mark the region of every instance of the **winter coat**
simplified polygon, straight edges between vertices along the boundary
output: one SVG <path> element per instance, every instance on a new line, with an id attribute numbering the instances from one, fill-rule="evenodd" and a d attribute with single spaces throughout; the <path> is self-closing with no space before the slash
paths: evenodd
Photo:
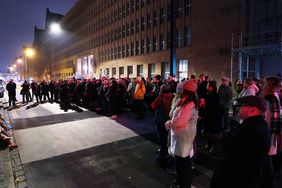
<path id="1" fill-rule="evenodd" d="M 205 99 L 207 92 L 207 86 L 208 82 L 206 80 L 202 81 L 204 82 L 198 83 L 197 94 L 199 98 L 204 98 Z"/>
<path id="2" fill-rule="evenodd" d="M 232 99 L 232 89 L 228 86 L 221 85 L 218 90 L 219 99 L 219 103 L 220 109 L 229 109 L 230 104 Z"/>
<path id="3" fill-rule="evenodd" d="M 218 105 L 219 103 L 219 97 L 217 93 L 215 92 L 211 92 L 213 93 L 208 93 L 206 97 L 206 119 L 205 124 L 206 122 L 205 129 L 208 133 L 214 134 L 218 134 L 221 132 L 220 119 L 220 106 Z"/>
<path id="4" fill-rule="evenodd" d="M 270 135 L 268 129 L 267 124 L 263 116 L 254 116 L 246 119 L 243 122 L 239 127 L 236 135 L 226 142 L 223 149 L 226 155 L 226 156 L 221 165 L 215 172 L 212 179 L 211 184 L 211 188 L 257 188 L 261 187 L 260 184 L 263 177 L 263 169 L 267 161 L 268 153 L 270 146 Z"/>
<path id="5" fill-rule="evenodd" d="M 160 104 L 161 105 L 162 104 L 163 105 L 159 107 L 162 108 L 163 108 L 165 117 L 163 118 L 166 120 L 170 119 L 169 118 L 169 114 L 172 102 L 173 97 L 174 97 L 172 93 L 167 93 L 163 94 L 160 94 L 156 99 L 151 105 L 151 108 L 154 110 L 158 108 Z M 155 114 L 158 115 L 160 114 Z"/>
<path id="6" fill-rule="evenodd" d="M 10 82 L 6 85 L 7 92 L 8 90 L 8 95 L 11 97 L 16 95 L 16 84 L 13 82 L 14 83 Z"/>
<path id="7" fill-rule="evenodd" d="M 169 126 L 170 130 L 170 140 L 169 153 L 181 157 L 185 157 L 190 156 L 193 146 L 193 142 L 196 135 L 196 127 L 198 116 L 198 111 L 193 101 L 183 106 L 177 106 L 174 111 L 172 119 L 167 122 Z"/>
<path id="8" fill-rule="evenodd" d="M 22 94 L 27 94 L 29 91 L 30 86 L 29 83 L 24 83 L 20 86 L 22 87 L 21 93 L 22 91 Z"/>
<path id="9" fill-rule="evenodd" d="M 139 100 L 144 100 L 144 96 L 146 92 L 145 84 L 143 83 L 141 84 L 137 84 L 135 88 L 134 97 L 134 99 Z"/>
<path id="10" fill-rule="evenodd" d="M 117 84 L 116 82 L 114 83 L 115 82 L 111 83 L 107 92 L 106 94 L 105 92 L 105 96 L 106 96 L 109 103 L 111 115 L 117 114 L 118 110 L 118 105 L 117 90 Z"/>

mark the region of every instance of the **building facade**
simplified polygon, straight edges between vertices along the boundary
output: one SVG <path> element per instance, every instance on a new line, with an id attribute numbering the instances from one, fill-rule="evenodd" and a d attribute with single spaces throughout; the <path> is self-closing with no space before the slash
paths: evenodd
<path id="1" fill-rule="evenodd" d="M 55 62 L 52 68 L 52 73 L 55 78 L 65 78 L 72 75 L 82 76 L 86 78 L 106 76 L 111 77 L 135 77 L 139 75 L 146 77 L 152 77 L 157 74 L 161 74 L 165 78 L 169 76 L 170 72 L 170 28 L 171 22 L 170 18 L 171 10 L 170 0 L 78 0 L 76 3 L 60 22 L 64 30 L 64 34 L 59 38 L 55 44 L 54 49 Z M 217 80 L 224 76 L 230 76 L 231 67 L 230 62 L 232 33 L 239 33 L 241 25 L 240 20 L 241 13 L 240 11 L 241 1 L 211 0 L 176 0 L 176 39 L 177 77 L 180 79 L 185 78 L 193 74 L 197 75 L 204 73 Z"/>

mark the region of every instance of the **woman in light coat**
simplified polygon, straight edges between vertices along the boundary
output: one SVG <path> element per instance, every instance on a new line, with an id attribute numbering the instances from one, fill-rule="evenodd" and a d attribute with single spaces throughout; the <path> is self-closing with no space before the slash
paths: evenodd
<path id="1" fill-rule="evenodd" d="M 166 128 L 170 128 L 171 139 L 170 137 L 169 153 L 175 156 L 177 178 L 177 182 L 180 188 L 190 188 L 192 181 L 191 162 L 191 158 L 193 154 L 193 144 L 196 134 L 196 127 L 198 116 L 198 101 L 196 93 L 197 85 L 192 81 L 186 81 L 183 85 L 183 92 L 179 100 L 176 105 L 176 107 L 173 113 L 172 119 L 166 122 Z"/>

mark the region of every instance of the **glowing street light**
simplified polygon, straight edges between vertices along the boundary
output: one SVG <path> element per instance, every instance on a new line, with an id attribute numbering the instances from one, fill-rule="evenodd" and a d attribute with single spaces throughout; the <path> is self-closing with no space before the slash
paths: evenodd
<path id="1" fill-rule="evenodd" d="M 23 59 L 22 58 L 18 58 L 17 61 L 18 64 L 22 64 L 23 63 Z"/>
<path id="2" fill-rule="evenodd" d="M 50 26 L 50 33 L 53 34 L 57 35 L 61 33 L 62 33 L 62 29 L 60 25 L 61 24 L 56 23 L 52 23 Z"/>
<path id="3" fill-rule="evenodd" d="M 9 66 L 8 68 L 12 74 L 13 70 L 14 72 L 14 67 L 13 66 Z"/>
<path id="4" fill-rule="evenodd" d="M 49 37 L 50 54 L 50 61 L 48 65 L 48 76 L 51 77 L 52 75 L 52 65 L 54 65 L 54 40 L 56 37 L 60 37 L 60 35 L 64 32 L 60 24 L 56 22 L 54 22 L 49 25 L 49 35 L 50 39 Z"/>
<path id="5" fill-rule="evenodd" d="M 33 57 L 34 55 L 34 50 L 31 48 L 27 48 L 24 53 L 26 53 L 24 54 L 28 57 Z"/>
<path id="6" fill-rule="evenodd" d="M 24 74 L 25 72 L 24 77 L 25 78 L 27 78 L 28 74 L 28 58 L 33 58 L 35 56 L 35 52 L 34 48 L 30 47 L 23 46 L 23 56 L 24 60 L 23 58 L 24 66 L 24 71 L 25 69 Z"/>

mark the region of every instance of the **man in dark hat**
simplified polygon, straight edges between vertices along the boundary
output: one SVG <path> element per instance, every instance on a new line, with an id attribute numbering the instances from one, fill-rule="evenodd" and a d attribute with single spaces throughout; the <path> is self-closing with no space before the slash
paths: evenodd
<path id="1" fill-rule="evenodd" d="M 256 96 L 249 96 L 238 99 L 238 103 L 241 104 L 240 111 L 239 110 L 240 117 L 243 121 L 234 137 L 231 138 L 223 147 L 226 156 L 221 166 L 214 174 L 211 183 L 211 188 L 239 188 L 259 188 L 263 182 L 263 171 L 269 160 L 268 154 L 271 142 L 269 131 L 266 121 L 264 120 L 264 116 L 267 106 L 267 102 L 263 98 Z"/>

